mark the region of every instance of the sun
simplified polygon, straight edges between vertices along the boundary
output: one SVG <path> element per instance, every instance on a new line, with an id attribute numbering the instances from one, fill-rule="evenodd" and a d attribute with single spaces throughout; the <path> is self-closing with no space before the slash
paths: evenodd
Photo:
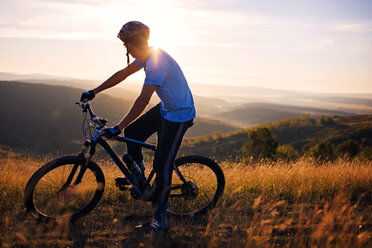
<path id="1" fill-rule="evenodd" d="M 169 0 L 163 0 L 161 1 L 152 1 L 147 3 L 147 8 L 143 10 L 144 17 L 143 20 L 145 24 L 149 26 L 150 30 L 150 34 L 149 45 L 156 47 L 167 48 L 186 45 L 194 44 L 196 43 L 189 26 L 189 23 L 185 21 L 184 17 L 185 13 L 183 9 L 173 7 Z"/>

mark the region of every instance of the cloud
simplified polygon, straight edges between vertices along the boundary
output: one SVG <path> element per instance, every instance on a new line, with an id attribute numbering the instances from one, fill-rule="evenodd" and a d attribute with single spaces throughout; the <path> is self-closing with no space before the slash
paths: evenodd
<path id="1" fill-rule="evenodd" d="M 3 0 L 0 4 L 0 37 L 17 37 L 51 39 L 89 39 L 116 40 L 116 34 L 120 26 L 126 21 L 138 19 L 148 24 L 151 28 L 152 37 L 165 46 L 192 46 L 224 48 L 247 47 L 271 50 L 277 50 L 290 47 L 320 49 L 325 46 L 333 45 L 328 41 L 333 40 L 329 31 L 362 33 L 371 30 L 371 25 L 356 23 L 326 23 L 307 18 L 298 18 L 271 16 L 251 12 L 228 11 L 221 8 L 225 1 L 219 1 L 214 4 L 210 1 L 188 1 L 187 4 L 183 1 L 162 0 L 158 1 L 146 0 L 139 1 L 131 0 L 41 0 Z"/>
<path id="2" fill-rule="evenodd" d="M 334 30 L 343 32 L 352 33 L 357 33 L 361 34 L 366 33 L 372 33 L 372 22 L 366 22 L 362 23 L 343 23 L 335 24 L 333 27 Z"/>

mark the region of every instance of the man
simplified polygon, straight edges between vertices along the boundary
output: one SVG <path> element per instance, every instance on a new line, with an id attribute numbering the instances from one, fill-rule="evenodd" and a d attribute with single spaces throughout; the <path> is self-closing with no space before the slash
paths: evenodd
<path id="1" fill-rule="evenodd" d="M 157 149 L 154 156 L 153 167 L 156 173 L 155 186 L 153 197 L 153 204 L 154 210 L 150 228 L 157 230 L 168 228 L 166 217 L 174 161 L 186 130 L 191 126 L 196 115 L 193 98 L 184 75 L 182 71 L 174 59 L 161 49 L 155 49 L 148 46 L 148 42 L 150 30 L 146 25 L 137 21 L 132 21 L 125 24 L 119 32 L 118 37 L 123 43 L 127 50 L 127 67 L 117 72 L 98 87 L 82 94 L 81 101 L 91 100 L 100 92 L 116 85 L 132 74 L 144 68 L 146 76 L 142 90 L 140 94 L 127 114 L 116 126 L 105 130 L 112 135 L 119 135 L 123 129 L 126 137 L 142 141 L 147 140 L 153 133 L 157 132 Z M 138 145 L 127 144 L 128 153 L 142 170 L 144 170 L 142 150 Z M 137 119 L 149 102 L 155 90 L 161 102 Z M 136 59 L 133 63 L 129 63 L 129 54 Z"/>

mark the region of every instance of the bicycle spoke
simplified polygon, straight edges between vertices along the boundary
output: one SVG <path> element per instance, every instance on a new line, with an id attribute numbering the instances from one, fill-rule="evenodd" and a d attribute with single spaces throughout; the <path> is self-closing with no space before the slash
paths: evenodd
<path id="1" fill-rule="evenodd" d="M 42 180 L 50 186 L 50 187 L 55 188 L 57 189 L 58 187 L 54 184 L 56 183 L 51 183 L 43 177 L 41 180 Z"/>
<path id="2" fill-rule="evenodd" d="M 34 203 L 37 210 L 49 216 L 58 216 L 69 215 L 77 211 L 88 204 L 92 198 L 97 187 L 97 183 L 95 175 L 87 168 L 81 181 L 78 185 L 71 185 L 62 189 L 75 164 L 67 164 L 58 167 L 52 170 L 42 177 L 35 189 L 34 196 Z M 76 178 L 77 172 L 72 179 Z"/>
<path id="3" fill-rule="evenodd" d="M 202 164 L 196 163 L 185 163 L 178 167 L 179 171 L 182 176 L 187 181 L 184 184 L 177 172 L 173 174 L 173 180 L 169 202 L 169 208 L 171 212 L 175 212 L 180 214 L 184 214 L 196 212 L 200 210 L 209 205 L 213 198 L 216 191 L 217 182 L 217 178 L 214 172 L 209 167 Z"/>

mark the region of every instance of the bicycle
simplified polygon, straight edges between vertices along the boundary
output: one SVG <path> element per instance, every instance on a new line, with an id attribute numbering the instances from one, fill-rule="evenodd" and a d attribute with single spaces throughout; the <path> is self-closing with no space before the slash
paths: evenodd
<path id="1" fill-rule="evenodd" d="M 125 181 L 116 179 L 116 186 L 123 191 L 130 191 L 131 196 L 135 199 L 148 200 L 144 197 L 146 192 L 153 187 L 155 173 L 152 169 L 144 184 L 139 184 L 131 168 L 120 160 L 118 156 L 106 141 L 108 139 L 122 142 L 138 144 L 142 147 L 155 151 L 156 145 L 131 139 L 121 136 L 110 137 L 102 131 L 106 127 L 107 119 L 100 118 L 93 113 L 89 101 L 82 104 L 76 103 L 81 107 L 84 116 L 83 125 L 83 132 L 86 137 L 82 150 L 77 156 L 66 156 L 55 159 L 45 164 L 32 175 L 25 188 L 24 199 L 26 210 L 39 220 L 45 221 L 66 218 L 73 222 L 92 211 L 97 205 L 103 195 L 105 184 L 105 179 L 102 169 L 91 159 L 96 151 L 96 145 L 99 144 L 110 157 L 126 178 Z M 168 214 L 175 216 L 198 216 L 204 214 L 216 205 L 224 190 L 225 181 L 223 172 L 218 164 L 209 158 L 200 156 L 185 156 L 175 160 L 172 178 L 171 192 L 169 198 Z M 88 112 L 90 116 L 90 121 L 87 117 Z M 92 131 L 93 127 L 95 129 L 94 136 Z M 86 134 L 90 130 L 90 137 Z M 89 128 L 84 129 L 87 123 Z"/>

